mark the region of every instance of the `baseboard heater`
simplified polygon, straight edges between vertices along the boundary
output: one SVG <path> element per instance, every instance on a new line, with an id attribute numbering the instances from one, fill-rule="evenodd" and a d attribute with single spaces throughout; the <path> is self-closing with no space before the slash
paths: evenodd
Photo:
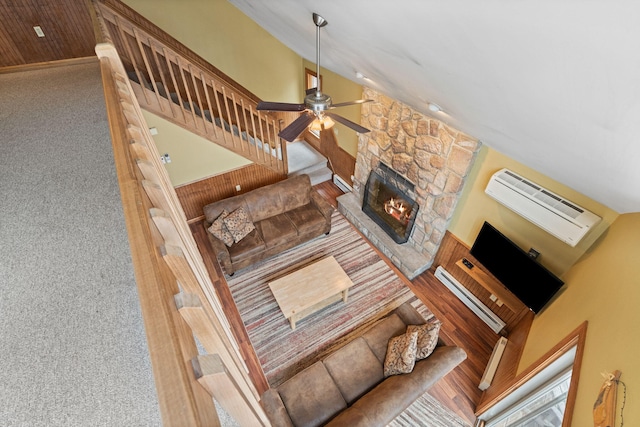
<path id="1" fill-rule="evenodd" d="M 461 284 L 448 272 L 441 266 L 438 266 L 435 273 L 435 277 L 445 285 L 450 290 L 470 309 L 496 333 L 500 333 L 507 324 L 503 321 L 466 288 Z"/>
<path id="2" fill-rule="evenodd" d="M 492 382 L 503 354 L 508 342 L 507 338 L 501 337 L 497 342 L 494 348 L 478 387 L 482 391 L 486 390 L 490 386 Z"/>
<path id="3" fill-rule="evenodd" d="M 348 182 L 338 175 L 334 173 L 333 177 L 333 181 L 335 185 L 339 187 L 344 193 L 348 193 L 353 191 L 353 188 L 347 183 Z"/>

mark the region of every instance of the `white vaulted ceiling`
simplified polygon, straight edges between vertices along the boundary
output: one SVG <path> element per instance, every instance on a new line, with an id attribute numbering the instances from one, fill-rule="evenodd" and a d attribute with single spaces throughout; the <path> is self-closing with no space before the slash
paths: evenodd
<path id="1" fill-rule="evenodd" d="M 485 144 L 621 213 L 640 212 L 640 1 L 569 0 L 446 0 L 347 0 L 229 0 L 279 40 L 303 57 L 315 62 L 315 29 L 311 12 L 319 13 L 330 23 L 321 30 L 321 65 L 347 78 L 370 87 L 447 123 L 479 139 Z M 427 108 L 426 102 L 438 103 L 447 114 L 432 113 Z M 368 80 L 356 80 L 355 72 L 363 73 Z"/>

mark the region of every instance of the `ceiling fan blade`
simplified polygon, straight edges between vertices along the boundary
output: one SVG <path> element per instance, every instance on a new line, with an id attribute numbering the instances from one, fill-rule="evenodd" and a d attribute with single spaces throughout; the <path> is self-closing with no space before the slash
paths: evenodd
<path id="1" fill-rule="evenodd" d="M 365 133 L 370 132 L 370 130 L 345 118 L 334 113 L 328 112 L 324 112 L 325 115 L 330 117 L 334 120 L 360 133 Z"/>
<path id="2" fill-rule="evenodd" d="M 345 107 L 343 106 L 356 105 L 371 102 L 373 102 L 373 100 L 369 99 L 361 99 L 361 100 L 346 102 L 334 104 L 332 104 L 332 108 Z"/>
<path id="3" fill-rule="evenodd" d="M 289 142 L 293 142 L 315 119 L 315 115 L 309 111 L 305 112 L 288 126 L 277 135 Z"/>
<path id="4" fill-rule="evenodd" d="M 307 107 L 303 104 L 284 103 L 276 102 L 270 102 L 262 101 L 258 103 L 258 104 L 256 109 L 260 111 L 304 111 Z"/>

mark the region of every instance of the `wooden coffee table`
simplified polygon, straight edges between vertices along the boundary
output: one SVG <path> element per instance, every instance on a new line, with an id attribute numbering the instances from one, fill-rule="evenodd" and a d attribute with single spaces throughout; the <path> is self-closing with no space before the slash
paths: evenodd
<path id="1" fill-rule="evenodd" d="M 285 318 L 290 321 L 291 328 L 295 330 L 297 321 L 341 299 L 346 303 L 348 296 L 348 290 L 353 284 L 350 279 L 337 262 L 333 256 L 329 256 L 284 276 L 269 283 L 270 288 Z"/>

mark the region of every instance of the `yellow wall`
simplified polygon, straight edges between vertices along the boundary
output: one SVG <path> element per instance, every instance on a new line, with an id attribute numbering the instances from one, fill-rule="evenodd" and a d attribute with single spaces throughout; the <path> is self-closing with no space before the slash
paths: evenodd
<path id="1" fill-rule="evenodd" d="M 161 155 L 168 153 L 172 162 L 165 165 L 172 184 L 176 186 L 192 182 L 215 174 L 224 172 L 248 165 L 250 161 L 216 144 L 194 134 L 180 127 L 151 113 L 142 111 L 149 128 L 155 127 L 159 134 L 152 136 Z"/>
<path id="2" fill-rule="evenodd" d="M 627 403 L 624 413 L 624 426 L 640 426 L 640 407 L 637 403 L 640 396 L 638 389 L 640 385 L 640 365 L 638 361 L 640 353 L 640 275 L 637 270 L 640 257 L 640 213 L 620 215 L 587 255 L 581 258 L 565 276 L 567 290 L 543 312 L 535 318 L 526 344 L 519 371 L 523 370 L 541 356 L 586 319 L 589 323 L 585 351 L 580 377 L 576 406 L 572 426 L 592 426 L 592 407 L 603 380 L 599 373 L 619 369 L 623 373 L 621 378 L 627 385 Z M 622 388 L 619 388 L 619 403 L 622 399 Z"/>
<path id="3" fill-rule="evenodd" d="M 562 276 L 588 249 L 597 238 L 619 216 L 616 212 L 508 157 L 490 148 L 484 146 L 478 154 L 449 227 L 449 231 L 470 246 L 473 242 L 484 221 L 488 221 L 527 252 L 531 246 L 541 253 L 539 261 L 555 274 Z M 505 167 L 565 198 L 593 212 L 604 219 L 580 242 L 573 248 L 539 228 L 485 194 L 484 190 L 492 174 Z"/>
<path id="4" fill-rule="evenodd" d="M 196 0 L 186 1 L 164 0 L 124 0 L 123 2 L 148 19 L 243 86 L 262 99 L 285 102 L 300 102 L 304 96 L 304 75 L 301 57 L 281 43 L 232 5 L 225 0 Z M 167 121 L 151 114 L 145 114 L 149 127 L 157 127 L 159 134 L 153 137 L 161 153 L 169 153 L 173 162 L 166 165 L 172 184 L 176 186 L 219 174 L 250 163 L 241 157 Z"/>
<path id="5" fill-rule="evenodd" d="M 362 86 L 351 81 L 339 75 L 321 67 L 320 73 L 322 77 L 322 85 L 321 90 L 332 97 L 332 103 L 338 103 L 352 101 L 361 99 L 363 90 Z M 337 123 L 335 127 L 336 135 L 338 139 L 339 146 L 354 157 L 356 157 L 357 153 L 358 138 L 356 132 L 349 128 L 341 124 Z M 359 104 L 353 106 L 343 107 L 331 111 L 359 124 L 361 121 L 361 108 Z M 303 73 L 306 67 L 315 72 L 316 68 L 316 64 L 305 59 L 303 62 Z M 320 62 L 322 65 L 322 58 Z"/>
<path id="6" fill-rule="evenodd" d="M 304 76 L 301 68 L 302 58 L 268 33 L 226 0 L 191 0 L 187 1 L 165 0 L 124 0 L 123 2 L 148 19 L 243 86 L 262 99 L 285 102 L 299 102 L 303 98 Z"/>
<path id="7" fill-rule="evenodd" d="M 534 320 L 518 370 L 520 373 L 549 350 L 585 320 L 589 322 L 585 354 L 582 367 L 573 426 L 592 426 L 592 407 L 602 382 L 600 372 L 618 369 L 622 371 L 622 379 L 629 386 L 625 414 L 625 425 L 640 425 L 640 409 L 634 402 L 640 380 L 640 367 L 637 362 L 640 346 L 640 275 L 636 269 L 640 256 L 640 213 L 619 215 L 614 211 L 559 183 L 485 146 L 479 154 L 449 228 L 452 233 L 468 244 L 472 244 L 483 221 L 487 220 L 526 250 L 531 246 L 541 251 L 543 264 L 562 277 L 566 284 L 558 295 Z M 602 223 L 588 234 L 576 248 L 572 248 L 520 217 L 485 194 L 484 190 L 492 174 L 503 167 L 507 168 L 592 211 L 603 218 Z"/>

